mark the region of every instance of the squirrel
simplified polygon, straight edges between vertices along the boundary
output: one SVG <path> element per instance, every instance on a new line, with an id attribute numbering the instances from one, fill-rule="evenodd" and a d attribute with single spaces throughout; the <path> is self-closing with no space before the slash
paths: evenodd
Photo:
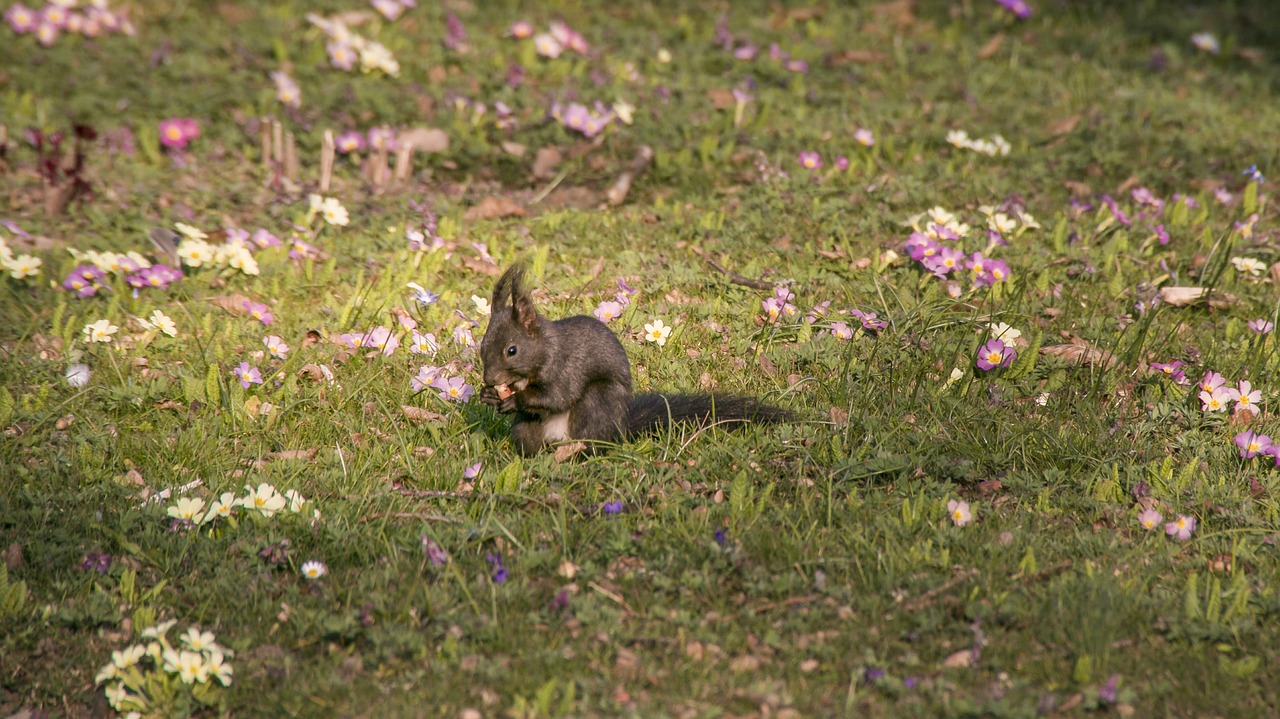
<path id="1" fill-rule="evenodd" d="M 480 347 L 485 385 L 478 396 L 481 402 L 504 414 L 514 414 L 510 435 L 519 453 L 529 457 L 552 444 L 565 441 L 612 442 L 680 422 L 705 423 L 709 421 L 772 423 L 794 420 L 793 413 L 746 397 L 703 394 L 633 394 L 629 360 L 621 342 L 601 320 L 583 314 L 552 321 L 537 313 L 529 290 L 524 287 L 524 265 L 518 264 L 508 269 L 497 282 L 492 294 L 490 319 Z"/>

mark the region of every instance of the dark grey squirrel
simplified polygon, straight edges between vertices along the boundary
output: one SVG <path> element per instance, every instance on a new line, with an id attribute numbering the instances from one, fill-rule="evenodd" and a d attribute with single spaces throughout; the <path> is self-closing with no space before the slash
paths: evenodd
<path id="1" fill-rule="evenodd" d="M 528 289 L 523 286 L 524 265 L 516 265 L 508 269 L 496 283 L 491 300 L 491 315 L 481 346 L 485 385 L 478 397 L 504 414 L 515 413 L 510 434 L 517 449 L 528 457 L 559 441 L 612 442 L 678 422 L 776 423 L 796 419 L 791 412 L 745 397 L 704 394 L 633 394 L 628 357 L 620 341 L 608 327 L 594 317 L 580 315 L 552 321 L 538 314 Z"/>

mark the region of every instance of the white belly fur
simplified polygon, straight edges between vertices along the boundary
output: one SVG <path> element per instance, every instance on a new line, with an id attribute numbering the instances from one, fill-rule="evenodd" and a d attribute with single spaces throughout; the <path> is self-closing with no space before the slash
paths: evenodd
<path id="1" fill-rule="evenodd" d="M 569 413 L 566 412 L 548 417 L 544 420 L 544 441 L 548 443 L 562 441 L 569 439 L 568 431 L 569 427 Z"/>

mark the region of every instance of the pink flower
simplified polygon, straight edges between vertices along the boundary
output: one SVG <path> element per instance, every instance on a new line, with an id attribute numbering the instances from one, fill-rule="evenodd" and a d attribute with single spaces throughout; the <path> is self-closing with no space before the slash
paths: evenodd
<path id="1" fill-rule="evenodd" d="M 620 316 L 622 310 L 622 306 L 619 302 L 613 301 L 602 301 L 593 314 L 600 321 L 606 323 Z"/>
<path id="2" fill-rule="evenodd" d="M 1240 447 L 1240 456 L 1246 459 L 1250 459 L 1265 453 L 1273 445 L 1272 440 L 1268 435 L 1260 435 L 1253 431 L 1245 431 L 1236 435 L 1234 438 L 1235 443 Z"/>
<path id="3" fill-rule="evenodd" d="M 14 3 L 5 13 L 4 17 L 16 34 L 24 34 L 32 31 L 36 28 L 38 20 L 38 16 L 36 12 L 21 3 Z"/>
<path id="4" fill-rule="evenodd" d="M 1146 530 L 1152 530 L 1160 524 L 1163 520 L 1162 514 L 1153 508 L 1149 508 L 1139 514 L 1138 519 L 1141 527 Z"/>
<path id="5" fill-rule="evenodd" d="M 411 386 L 414 393 L 421 392 L 432 384 L 439 374 L 442 368 L 430 366 L 421 366 L 416 376 L 411 379 Z"/>
<path id="6" fill-rule="evenodd" d="M 947 502 L 947 510 L 950 517 L 956 526 L 964 526 L 972 521 L 972 516 L 969 504 L 961 500 L 953 500 Z"/>
<path id="7" fill-rule="evenodd" d="M 832 323 L 830 326 L 830 331 L 833 336 L 839 339 L 847 341 L 852 339 L 853 335 L 852 329 L 846 323 L 837 321 Z"/>
<path id="8" fill-rule="evenodd" d="M 1007 346 L 1001 341 L 997 339 L 991 339 L 984 344 L 979 353 L 976 365 L 981 370 L 988 371 L 997 367 L 1008 367 L 1016 357 L 1016 351 L 1011 347 Z"/>
<path id="9" fill-rule="evenodd" d="M 261 385 L 263 381 L 262 375 L 258 369 L 250 366 L 247 362 L 241 362 L 234 371 L 243 388 L 248 389 L 252 383 Z"/>
<path id="10" fill-rule="evenodd" d="M 527 39 L 532 37 L 535 31 L 532 22 L 521 20 L 513 23 L 508 29 L 506 35 L 515 39 Z"/>
<path id="11" fill-rule="evenodd" d="M 355 131 L 347 131 L 339 135 L 335 140 L 335 149 L 338 153 L 345 154 L 364 149 L 365 145 L 365 139 L 362 133 Z"/>
<path id="12" fill-rule="evenodd" d="M 266 304 L 247 300 L 242 305 L 248 315 L 259 321 L 265 325 L 270 325 L 273 320 L 273 315 Z"/>
<path id="13" fill-rule="evenodd" d="M 1241 380 L 1238 384 L 1238 389 L 1229 389 L 1230 397 L 1236 404 L 1234 410 L 1236 413 L 1245 412 L 1256 413 L 1262 398 L 1260 390 L 1253 390 L 1250 383 L 1246 380 Z"/>
<path id="14" fill-rule="evenodd" d="M 389 328 L 383 326 L 379 326 L 368 333 L 365 338 L 362 344 L 367 347 L 378 350 L 385 356 L 390 356 L 398 347 L 400 343 L 399 338 L 394 335 Z"/>
<path id="15" fill-rule="evenodd" d="M 1212 393 L 1225 384 L 1225 378 L 1221 375 L 1212 371 L 1208 371 L 1199 383 L 1199 387 L 1206 392 Z"/>
<path id="16" fill-rule="evenodd" d="M 846 171 L 850 168 L 850 163 L 847 157 L 840 155 L 835 158 L 834 164 L 837 169 L 841 171 Z"/>
<path id="17" fill-rule="evenodd" d="M 1264 319 L 1256 319 L 1248 322 L 1247 326 L 1256 333 L 1262 335 L 1269 334 L 1274 328 L 1274 323 L 1271 322 Z"/>
<path id="18" fill-rule="evenodd" d="M 871 130 L 864 128 L 860 128 L 854 132 L 853 137 L 855 141 L 867 147 L 872 147 L 875 143 L 874 135 Z"/>
<path id="19" fill-rule="evenodd" d="M 438 376 L 429 385 L 440 391 L 439 398 L 449 401 L 468 403 L 470 398 L 474 393 L 473 388 L 461 377 L 446 378 Z"/>
<path id="20" fill-rule="evenodd" d="M 351 71 L 354 67 L 358 57 L 356 50 L 348 43 L 334 41 L 327 44 L 327 50 L 331 64 L 334 68 L 346 71 Z"/>
<path id="21" fill-rule="evenodd" d="M 1194 517 L 1190 517 L 1185 515 L 1179 515 L 1177 519 L 1166 524 L 1165 529 L 1167 535 L 1175 537 L 1180 540 L 1188 540 L 1196 528 L 1197 521 Z"/>
<path id="22" fill-rule="evenodd" d="M 802 167 L 812 170 L 822 169 L 823 162 L 819 153 L 815 151 L 804 151 L 799 153 L 798 160 Z"/>
<path id="23" fill-rule="evenodd" d="M 1211 412 L 1224 411 L 1230 398 L 1226 391 L 1218 389 L 1211 392 L 1202 390 L 1198 395 L 1202 403 L 1202 411 L 1207 412 Z"/>

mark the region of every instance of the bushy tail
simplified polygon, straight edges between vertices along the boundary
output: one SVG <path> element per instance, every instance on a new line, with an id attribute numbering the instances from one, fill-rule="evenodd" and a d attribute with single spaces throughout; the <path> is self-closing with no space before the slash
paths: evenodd
<path id="1" fill-rule="evenodd" d="M 698 424 L 725 423 L 725 428 L 731 428 L 748 423 L 776 423 L 796 420 L 796 415 L 786 410 L 765 404 L 755 398 L 721 395 L 681 395 L 639 394 L 630 400 L 626 433 L 630 435 L 667 427 L 673 423 L 686 422 Z"/>

